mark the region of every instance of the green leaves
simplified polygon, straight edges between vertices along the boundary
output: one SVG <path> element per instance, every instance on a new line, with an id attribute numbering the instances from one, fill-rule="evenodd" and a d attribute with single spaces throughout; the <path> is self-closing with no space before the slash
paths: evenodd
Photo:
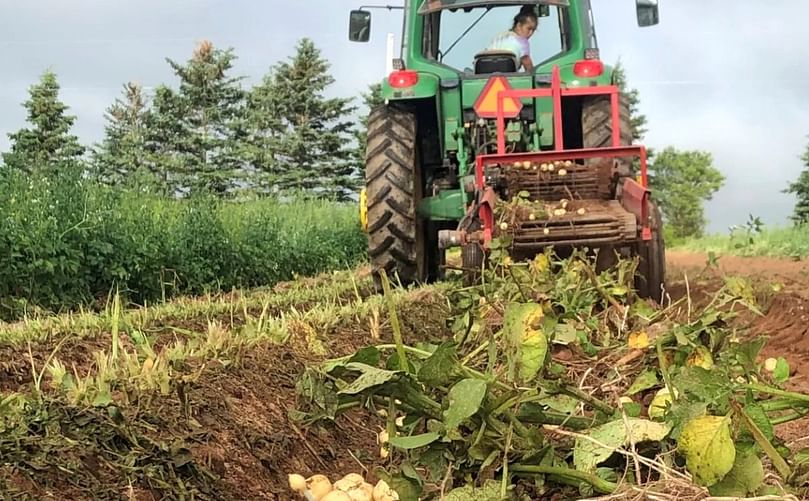
<path id="1" fill-rule="evenodd" d="M 487 480 L 482 487 L 477 488 L 473 486 L 468 485 L 454 489 L 449 492 L 443 497 L 444 501 L 501 501 L 501 483 L 491 480 Z"/>
<path id="2" fill-rule="evenodd" d="M 789 365 L 784 357 L 779 357 L 772 375 L 773 379 L 776 383 L 781 384 L 785 383 L 789 379 L 790 371 Z"/>
<path id="3" fill-rule="evenodd" d="M 473 379 L 471 378 L 462 380 L 452 387 L 448 395 L 449 407 L 444 413 L 444 423 L 448 430 L 453 430 L 459 426 L 463 421 L 472 416 L 479 410 L 487 391 L 487 386 L 486 382 L 480 379 Z"/>
<path id="4" fill-rule="evenodd" d="M 623 419 L 610 422 L 592 429 L 587 435 L 591 440 L 584 438 L 577 438 L 573 450 L 573 459 L 576 469 L 586 472 L 594 472 L 597 466 L 611 456 L 616 448 L 623 447 L 631 442 L 638 443 L 648 441 L 661 441 L 667 436 L 671 428 L 667 424 L 634 418 L 628 418 L 626 424 Z"/>
<path id="5" fill-rule="evenodd" d="M 656 369 L 646 369 L 640 373 L 625 394 L 630 396 L 654 387 L 659 383 L 659 381 Z"/>
<path id="6" fill-rule="evenodd" d="M 460 365 L 457 356 L 457 351 L 456 344 L 450 341 L 442 344 L 436 349 L 430 357 L 425 360 L 418 372 L 418 378 L 421 382 L 430 386 L 439 386 L 448 384 L 456 377 L 461 374 Z"/>
<path id="7" fill-rule="evenodd" d="M 736 450 L 730 432 L 730 418 L 718 416 L 703 416 L 692 420 L 685 425 L 677 442 L 679 450 L 686 458 L 686 466 L 698 485 L 707 486 L 714 485 L 726 475 L 733 467 L 736 456 Z"/>
<path id="8" fill-rule="evenodd" d="M 393 447 L 406 450 L 420 448 L 428 445 L 434 442 L 441 437 L 438 433 L 431 432 L 422 434 L 410 436 L 403 436 L 391 437 L 389 440 L 389 444 Z"/>
<path id="9" fill-rule="evenodd" d="M 731 497 L 736 497 L 743 498 L 755 493 L 764 481 L 764 469 L 761 461 L 752 451 L 745 454 L 737 454 L 735 461 L 732 468 L 725 476 L 722 480 L 711 486 L 709 490 L 712 496 Z"/>
<path id="10" fill-rule="evenodd" d="M 359 371 L 362 374 L 348 386 L 339 391 L 339 394 L 350 395 L 359 393 L 371 388 L 381 385 L 390 381 L 402 374 L 400 371 L 390 371 L 381 369 L 360 363 L 351 363 L 346 365 L 347 369 Z"/>

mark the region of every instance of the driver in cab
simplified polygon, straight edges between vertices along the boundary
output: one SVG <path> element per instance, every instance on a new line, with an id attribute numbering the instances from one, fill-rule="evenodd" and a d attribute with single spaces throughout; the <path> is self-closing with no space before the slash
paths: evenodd
<path id="1" fill-rule="evenodd" d="M 519 61 L 519 65 L 527 72 L 531 72 L 534 66 L 530 53 L 530 47 L 529 40 L 536 30 L 538 25 L 538 17 L 534 8 L 532 5 L 525 5 L 515 17 L 513 25 L 511 29 L 496 36 L 490 44 L 487 50 L 499 50 L 508 51 L 514 53 Z"/>

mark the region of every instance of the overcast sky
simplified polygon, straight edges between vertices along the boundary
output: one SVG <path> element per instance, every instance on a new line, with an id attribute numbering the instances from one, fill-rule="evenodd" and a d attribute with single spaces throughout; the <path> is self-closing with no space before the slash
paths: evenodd
<path id="1" fill-rule="evenodd" d="M 751 211 L 770 224 L 785 224 L 794 200 L 779 192 L 802 170 L 799 158 L 809 139 L 809 65 L 806 54 L 809 43 L 809 0 L 661 0 L 661 25 L 642 29 L 636 27 L 633 0 L 593 0 L 602 59 L 611 63 L 620 57 L 626 66 L 630 83 L 641 91 L 642 107 L 650 122 L 645 144 L 658 149 L 670 145 L 711 151 L 717 167 L 725 173 L 728 183 L 707 206 L 711 230 L 724 232 L 730 224 L 743 223 Z M 93 143 L 103 134 L 103 110 L 120 94 L 121 84 L 132 79 L 147 87 L 176 82 L 164 58 L 186 61 L 197 41 L 208 38 L 218 47 L 233 47 L 238 55 L 237 74 L 248 77 L 247 84 L 258 80 L 274 63 L 290 55 L 299 37 L 310 36 L 330 61 L 336 81 L 331 94 L 355 95 L 383 76 L 385 34 L 400 31 L 401 13 L 374 10 L 372 41 L 357 45 L 346 40 L 348 11 L 362 4 L 401 3 L 396 0 L 119 0 L 0 0 L 0 151 L 8 148 L 7 134 L 24 125 L 25 111 L 20 105 L 27 97 L 27 89 L 48 68 L 56 72 L 62 87 L 62 98 L 78 118 L 75 131 L 85 143 Z"/>

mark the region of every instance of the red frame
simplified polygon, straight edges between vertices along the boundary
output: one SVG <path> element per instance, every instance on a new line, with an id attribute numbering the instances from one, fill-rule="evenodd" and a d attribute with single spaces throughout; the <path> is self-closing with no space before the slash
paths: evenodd
<path id="1" fill-rule="evenodd" d="M 494 195 L 490 187 L 485 186 L 484 170 L 487 165 L 531 161 L 582 160 L 596 158 L 613 158 L 629 156 L 640 157 L 641 178 L 639 183 L 629 178 L 624 182 L 622 205 L 639 218 L 642 226 L 641 236 L 642 240 L 650 240 L 652 236 L 648 221 L 649 210 L 648 203 L 649 196 L 646 148 L 642 145 L 624 146 L 620 145 L 620 129 L 619 90 L 616 85 L 569 88 L 562 88 L 559 68 L 555 65 L 552 72 L 551 87 L 538 89 L 505 90 L 498 92 L 496 120 L 497 130 L 497 154 L 476 156 L 476 185 L 482 196 L 479 213 L 483 225 L 484 245 L 491 239 L 494 221 L 493 216 Z M 506 153 L 504 100 L 510 98 L 524 99 L 522 98 L 551 97 L 553 101 L 554 131 L 555 151 L 519 153 Z M 591 96 L 595 95 L 609 95 L 611 104 L 612 132 L 612 146 L 605 148 L 595 148 L 572 150 L 564 150 L 562 120 L 562 96 Z"/>

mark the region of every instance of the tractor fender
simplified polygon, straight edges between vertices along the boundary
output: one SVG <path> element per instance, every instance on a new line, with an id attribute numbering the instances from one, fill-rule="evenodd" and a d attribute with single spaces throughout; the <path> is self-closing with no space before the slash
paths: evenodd
<path id="1" fill-rule="evenodd" d="M 384 80 L 382 86 L 382 95 L 383 99 L 392 101 L 399 100 L 404 100 L 430 98 L 436 97 L 439 92 L 439 78 L 434 74 L 423 72 L 419 72 L 418 82 L 414 86 L 405 88 L 395 88 L 391 87 L 387 79 Z"/>

